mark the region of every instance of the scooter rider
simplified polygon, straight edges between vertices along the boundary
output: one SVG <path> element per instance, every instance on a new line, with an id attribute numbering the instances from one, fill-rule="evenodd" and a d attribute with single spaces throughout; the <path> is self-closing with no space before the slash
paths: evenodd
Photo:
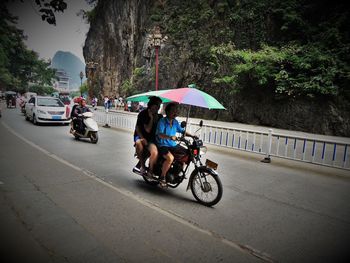
<path id="1" fill-rule="evenodd" d="M 78 129 L 78 131 L 82 133 L 84 129 L 83 119 L 82 118 L 82 114 L 86 112 L 91 112 L 89 108 L 86 105 L 86 101 L 84 98 L 81 98 L 80 102 L 79 100 L 79 106 L 75 107 L 73 115 L 75 117 L 73 121 L 77 125 L 73 125 Z"/>
<path id="2" fill-rule="evenodd" d="M 156 131 L 156 135 L 157 145 L 159 150 L 159 154 L 166 160 L 163 163 L 160 181 L 160 185 L 163 189 L 167 186 L 166 181 L 166 175 L 171 165 L 174 160 L 174 155 L 172 154 L 177 151 L 181 151 L 182 147 L 177 144 L 176 141 L 177 140 L 176 133 L 184 133 L 185 129 L 180 126 L 179 122 L 175 119 L 177 115 L 177 109 L 178 103 L 170 103 L 165 107 L 166 116 L 159 121 L 157 127 Z M 199 138 L 196 136 L 194 136 L 186 132 L 185 136 L 188 136 L 194 138 Z"/>
<path id="3" fill-rule="evenodd" d="M 158 156 L 158 152 L 157 148 L 155 144 L 155 133 L 158 121 L 164 116 L 158 113 L 159 108 L 162 101 L 159 97 L 151 96 L 147 105 L 147 109 L 145 109 L 138 114 L 137 121 L 134 133 L 134 145 L 136 149 L 136 153 L 141 165 L 140 172 L 144 176 L 146 173 L 144 153 L 144 149 L 147 148 L 150 154 L 149 161 L 149 168 L 146 176 L 152 177 L 153 173 L 153 168 L 157 160 Z"/>

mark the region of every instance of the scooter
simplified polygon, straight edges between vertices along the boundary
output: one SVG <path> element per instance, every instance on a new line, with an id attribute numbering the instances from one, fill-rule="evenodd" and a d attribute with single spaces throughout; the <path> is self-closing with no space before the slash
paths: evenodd
<path id="1" fill-rule="evenodd" d="M 71 123 L 70 133 L 78 140 L 81 138 L 89 138 L 92 143 L 96 144 L 98 141 L 98 126 L 96 122 L 92 117 L 93 117 L 93 113 L 91 112 L 86 112 L 78 115 L 82 115 L 75 118 L 83 118 L 83 126 L 84 126 L 82 131 L 78 130 L 78 127 L 74 127 L 76 126 L 76 123 L 73 118 L 73 120 Z"/>

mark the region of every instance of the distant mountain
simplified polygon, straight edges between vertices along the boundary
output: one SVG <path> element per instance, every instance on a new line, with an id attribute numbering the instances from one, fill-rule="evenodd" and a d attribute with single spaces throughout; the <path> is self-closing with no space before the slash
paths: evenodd
<path id="1" fill-rule="evenodd" d="M 70 81 L 70 89 L 75 89 L 80 87 L 81 82 L 80 77 L 79 75 L 81 71 L 85 74 L 85 64 L 76 56 L 70 52 L 61 51 L 57 51 L 54 56 L 51 63 L 52 68 L 58 69 L 62 69 L 66 71 L 70 78 L 69 83 Z M 85 77 L 84 75 L 83 82 L 87 79 Z"/>

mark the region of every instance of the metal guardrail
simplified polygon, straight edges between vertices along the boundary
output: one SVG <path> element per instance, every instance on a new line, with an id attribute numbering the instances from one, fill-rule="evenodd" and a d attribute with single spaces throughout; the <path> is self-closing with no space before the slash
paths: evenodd
<path id="1" fill-rule="evenodd" d="M 271 129 L 267 132 L 261 132 L 245 129 L 235 129 L 227 127 L 207 125 L 203 125 L 199 135 L 205 143 L 213 144 L 218 146 L 236 149 L 264 155 L 267 160 L 271 157 L 276 157 L 305 162 L 344 169 L 350 169 L 349 154 L 350 144 L 341 141 L 325 140 L 310 138 L 299 136 L 276 133 Z M 190 133 L 198 129 L 198 124 L 190 123 Z"/>
<path id="2" fill-rule="evenodd" d="M 109 112 L 107 113 L 103 110 L 98 110 L 94 111 L 94 118 L 98 124 L 108 124 L 109 126 L 124 129 L 133 131 L 135 128 L 137 117 L 137 115 L 132 115 L 128 113 L 118 112 Z"/>
<path id="3" fill-rule="evenodd" d="M 267 162 L 272 157 L 276 157 L 305 162 L 326 166 L 350 170 L 349 153 L 350 143 L 333 140 L 325 140 L 278 133 L 274 133 L 272 129 L 269 129 L 268 132 L 263 132 L 245 129 L 241 129 L 212 125 L 203 125 L 198 135 L 205 143 L 223 147 L 235 149 L 254 153 L 264 155 Z M 94 117 L 97 122 L 101 124 L 107 124 L 111 126 L 128 130 L 133 131 L 136 123 L 137 115 L 132 115 L 128 113 L 116 112 L 112 112 L 106 113 L 105 111 L 97 110 Z M 189 132 L 194 133 L 199 127 L 197 123 L 190 122 L 188 126 Z"/>

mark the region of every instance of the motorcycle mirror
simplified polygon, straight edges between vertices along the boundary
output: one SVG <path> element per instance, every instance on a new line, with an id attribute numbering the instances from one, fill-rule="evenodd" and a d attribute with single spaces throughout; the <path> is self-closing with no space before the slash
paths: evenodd
<path id="1" fill-rule="evenodd" d="M 204 126 L 203 125 L 203 120 L 201 120 L 199 124 L 200 127 Z"/>
<path id="2" fill-rule="evenodd" d="M 185 128 L 187 124 L 186 121 L 182 121 L 181 123 L 181 127 L 184 128 Z"/>

